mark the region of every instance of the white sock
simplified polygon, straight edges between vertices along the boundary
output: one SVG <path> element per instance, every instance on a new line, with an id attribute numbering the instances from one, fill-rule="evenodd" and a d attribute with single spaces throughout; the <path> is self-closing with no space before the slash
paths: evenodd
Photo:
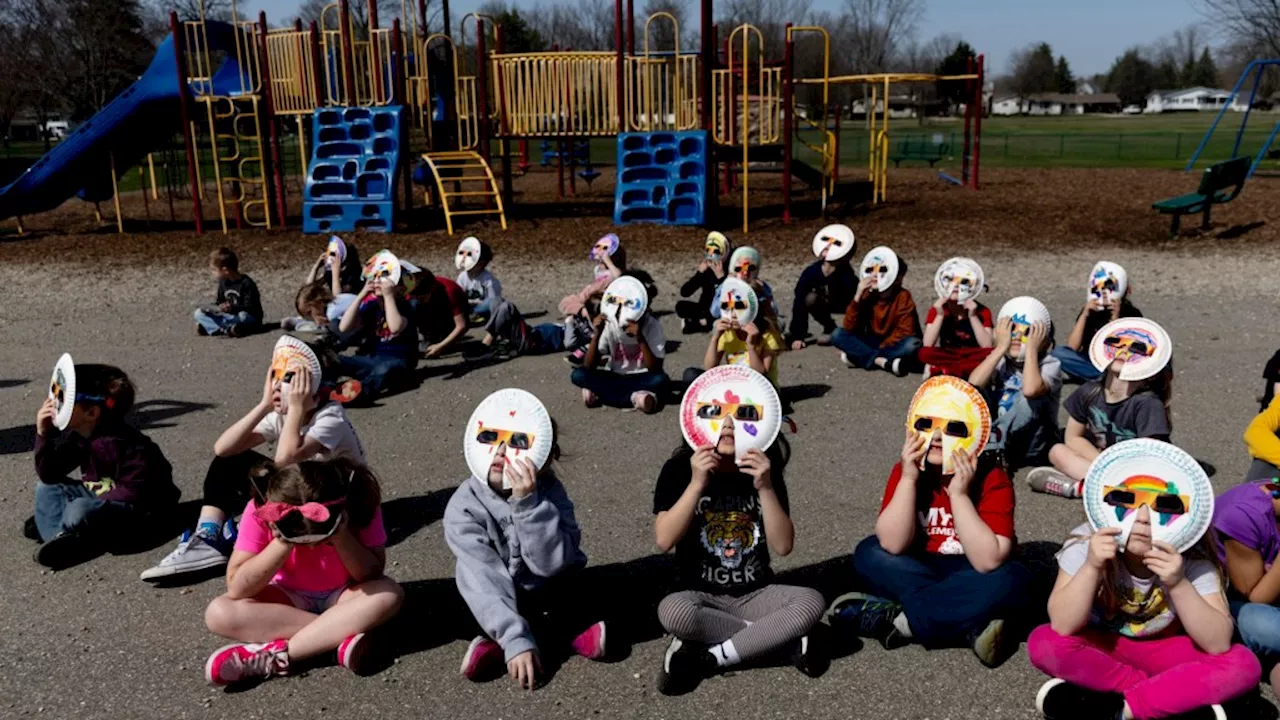
<path id="1" fill-rule="evenodd" d="M 900 612 L 893 620 L 892 622 L 895 628 L 905 637 L 909 638 L 913 637 L 908 619 L 904 612 Z"/>
<path id="2" fill-rule="evenodd" d="M 718 667 L 725 667 L 738 664 L 741 660 L 731 639 L 720 644 L 713 646 L 708 649 L 709 653 L 716 659 Z"/>

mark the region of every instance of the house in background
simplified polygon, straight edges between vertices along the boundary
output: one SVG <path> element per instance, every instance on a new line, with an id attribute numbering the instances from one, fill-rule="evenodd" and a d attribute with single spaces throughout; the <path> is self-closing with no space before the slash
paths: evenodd
<path id="1" fill-rule="evenodd" d="M 1172 112 L 1218 111 L 1230 102 L 1229 109 L 1240 113 L 1247 109 L 1248 99 L 1238 96 L 1232 100 L 1230 91 L 1203 87 L 1194 87 L 1178 90 L 1155 90 L 1147 96 L 1143 112 L 1149 114 Z"/>
<path id="2" fill-rule="evenodd" d="M 1075 94 L 1041 93 L 1022 98 L 1015 96 L 997 96 L 992 103 L 992 114 L 1003 116 L 1025 115 L 1042 116 L 1080 115 L 1095 113 L 1115 113 L 1120 111 L 1121 105 L 1119 98 L 1113 93 L 1079 93 Z"/>

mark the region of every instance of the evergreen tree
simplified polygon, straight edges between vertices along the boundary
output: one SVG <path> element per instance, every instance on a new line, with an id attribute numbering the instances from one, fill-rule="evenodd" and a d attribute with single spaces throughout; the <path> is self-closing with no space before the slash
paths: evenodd
<path id="1" fill-rule="evenodd" d="M 1067 94 L 1073 94 L 1076 92 L 1077 82 L 1072 74 L 1065 56 L 1059 56 L 1055 70 L 1055 79 L 1056 89 L 1058 93 Z"/>
<path id="2" fill-rule="evenodd" d="M 1211 55 L 1207 45 L 1203 50 L 1198 61 L 1194 64 L 1194 68 L 1189 81 L 1189 85 L 1216 88 L 1219 83 L 1219 74 L 1216 64 Z"/>

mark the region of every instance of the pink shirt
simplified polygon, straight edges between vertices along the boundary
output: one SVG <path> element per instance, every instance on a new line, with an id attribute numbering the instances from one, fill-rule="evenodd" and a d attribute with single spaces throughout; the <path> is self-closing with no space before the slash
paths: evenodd
<path id="1" fill-rule="evenodd" d="M 295 545 L 286 562 L 273 578 L 271 582 L 290 589 L 311 592 L 321 592 L 334 590 L 346 586 L 352 580 L 336 550 L 328 542 L 315 545 Z M 273 538 L 270 526 L 257 515 L 254 503 L 250 501 L 246 506 L 239 527 L 239 534 L 235 544 L 235 550 L 258 554 L 268 546 Z M 387 540 L 380 508 L 375 513 L 368 526 L 356 531 L 356 537 L 361 544 L 370 549 L 385 546 Z"/>

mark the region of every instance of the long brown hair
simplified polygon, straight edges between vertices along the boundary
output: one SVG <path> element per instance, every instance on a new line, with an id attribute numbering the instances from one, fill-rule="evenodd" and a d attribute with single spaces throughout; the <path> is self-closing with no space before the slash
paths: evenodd
<path id="1" fill-rule="evenodd" d="M 381 502 L 380 482 L 374 472 L 365 465 L 345 456 L 339 456 L 325 461 L 306 461 L 286 467 L 276 467 L 272 462 L 261 465 L 255 484 L 264 495 L 266 502 L 279 502 L 291 505 L 300 505 L 310 502 L 326 503 L 345 500 L 343 504 L 351 529 L 362 529 L 370 524 Z"/>

